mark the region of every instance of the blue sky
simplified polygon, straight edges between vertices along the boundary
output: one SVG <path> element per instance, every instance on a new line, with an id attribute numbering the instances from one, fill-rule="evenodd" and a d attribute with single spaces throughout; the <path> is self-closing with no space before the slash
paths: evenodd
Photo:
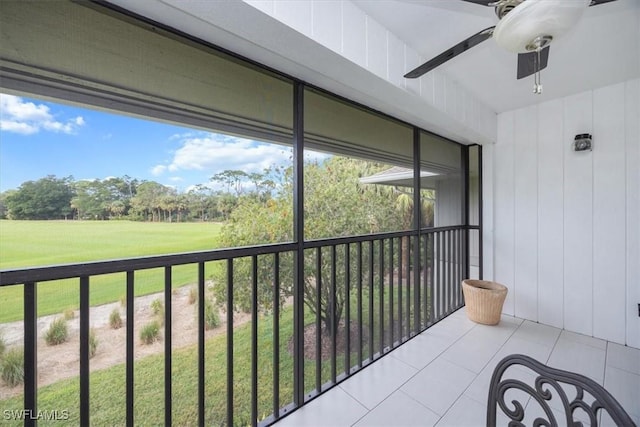
<path id="1" fill-rule="evenodd" d="M 76 180 L 89 179 L 103 179 L 107 177 L 128 175 L 133 178 L 151 180 L 185 191 L 195 184 L 207 184 L 211 176 L 225 169 L 238 169 L 250 172 L 259 172 L 273 164 L 290 164 L 291 151 L 286 147 L 145 120 L 29 98 L 0 94 L 0 192 L 19 187 L 21 183 L 51 175 L 62 177 L 72 175 Z M 322 158 L 327 156 L 314 154 L 310 156 Z"/>

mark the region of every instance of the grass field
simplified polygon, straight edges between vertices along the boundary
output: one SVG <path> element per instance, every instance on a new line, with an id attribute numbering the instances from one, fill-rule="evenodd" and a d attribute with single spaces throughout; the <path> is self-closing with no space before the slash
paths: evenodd
<path id="1" fill-rule="evenodd" d="M 124 221 L 17 221 L 1 220 L 0 225 L 0 269 L 5 269 L 73 263 L 213 249 L 217 247 L 221 225 L 216 223 L 151 223 Z M 79 304 L 78 279 L 43 283 L 38 288 L 38 315 L 57 313 L 69 308 L 77 308 Z M 91 306 L 119 300 L 125 292 L 125 273 L 92 277 L 90 288 Z M 0 323 L 22 319 L 22 286 L 0 287 L 0 300 L 3 308 L 0 312 Z M 136 273 L 136 296 L 161 291 L 163 283 L 163 270 L 157 269 Z M 195 282 L 197 275 L 195 266 L 182 266 L 172 269 L 173 287 Z"/>

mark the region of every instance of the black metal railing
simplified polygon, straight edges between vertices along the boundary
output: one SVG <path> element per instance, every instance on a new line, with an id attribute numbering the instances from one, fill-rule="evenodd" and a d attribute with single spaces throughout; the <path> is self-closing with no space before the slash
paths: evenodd
<path id="1" fill-rule="evenodd" d="M 90 295 L 93 279 L 100 274 L 124 273 L 126 280 L 126 356 L 125 381 L 126 407 L 121 409 L 128 426 L 135 425 L 135 302 L 136 272 L 157 268 L 163 269 L 164 315 L 164 424 L 171 425 L 173 420 L 172 343 L 172 275 L 176 267 L 186 265 L 197 266 L 196 288 L 198 297 L 197 316 L 197 424 L 252 425 L 271 424 L 297 408 L 295 396 L 301 393 L 305 403 L 381 357 L 463 305 L 459 282 L 468 275 L 468 231 L 475 227 L 455 226 L 411 231 L 305 241 L 302 256 L 297 256 L 300 244 L 288 243 L 149 257 L 0 271 L 0 287 L 22 286 L 24 303 L 24 395 L 25 425 L 35 425 L 36 420 L 27 414 L 38 414 L 37 343 L 37 291 L 40 284 L 61 279 L 77 279 L 80 298 L 79 413 L 79 425 L 90 425 L 92 418 L 90 399 Z M 207 383 L 205 379 L 208 367 L 205 327 L 205 304 L 207 281 L 205 266 L 213 262 L 223 263 L 227 286 L 223 309 L 226 316 L 226 385 L 214 393 L 226 395 L 224 413 L 207 409 Z M 238 307 L 236 294 L 241 287 L 249 291 L 250 345 L 249 352 L 234 352 L 234 309 Z M 282 317 L 289 308 L 295 277 L 304 277 L 304 315 Z M 266 322 L 272 332 L 270 343 L 272 351 L 260 351 L 260 325 Z M 237 392 L 238 384 L 247 376 L 251 396 L 246 403 Z M 291 342 L 306 343 L 302 351 L 283 356 L 283 349 Z M 266 386 L 261 373 L 266 358 L 271 371 Z M 240 360 L 250 358 L 248 373 L 238 370 Z M 285 330 L 282 325 L 291 321 L 300 323 Z M 304 375 L 295 375 L 291 366 L 297 366 Z M 265 292 L 271 309 L 264 310 Z M 303 268 L 303 275 L 295 275 L 296 268 Z"/>

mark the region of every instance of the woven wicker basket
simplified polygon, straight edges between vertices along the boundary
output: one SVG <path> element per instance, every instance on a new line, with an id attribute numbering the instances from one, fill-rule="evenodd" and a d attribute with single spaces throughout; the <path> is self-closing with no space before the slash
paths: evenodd
<path id="1" fill-rule="evenodd" d="M 469 319 L 475 322 L 488 325 L 495 325 L 499 323 L 503 305 L 508 291 L 505 286 L 495 282 L 468 279 L 461 282 L 465 301 L 467 315 Z"/>

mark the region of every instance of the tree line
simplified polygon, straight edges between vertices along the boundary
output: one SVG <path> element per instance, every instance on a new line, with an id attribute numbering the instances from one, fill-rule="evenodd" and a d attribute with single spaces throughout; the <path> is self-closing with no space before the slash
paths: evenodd
<path id="1" fill-rule="evenodd" d="M 51 175 L 32 181 L 23 182 L 17 189 L 0 193 L 0 218 L 19 220 L 57 220 L 61 219 L 98 220 L 122 219 L 159 222 L 210 221 L 226 221 L 242 196 L 265 200 L 271 197 L 276 185 L 274 179 L 283 169 L 275 166 L 264 170 L 263 173 L 248 173 L 238 170 L 226 170 L 213 176 L 208 184 L 199 184 L 185 192 L 178 192 L 175 188 L 152 181 L 135 179 L 128 176 L 89 180 L 76 180 L 71 176 L 61 178 Z"/>

